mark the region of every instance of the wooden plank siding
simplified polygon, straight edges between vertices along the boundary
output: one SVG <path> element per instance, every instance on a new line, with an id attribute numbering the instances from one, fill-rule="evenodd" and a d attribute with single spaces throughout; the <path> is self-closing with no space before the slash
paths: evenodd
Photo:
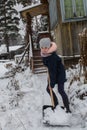
<path id="1" fill-rule="evenodd" d="M 69 24 L 65 24 L 67 25 L 63 24 L 62 27 L 61 33 L 62 37 L 62 42 L 63 52 L 64 57 L 65 56 L 69 55 L 68 56 L 71 54 L 72 50 L 72 46 L 70 44 L 70 36 L 71 36 L 69 28 Z"/>
<path id="2" fill-rule="evenodd" d="M 67 15 L 68 19 L 66 19 L 66 16 L 64 10 L 64 2 L 66 1 L 62 0 L 58 0 L 54 1 L 55 0 L 49 0 L 49 13 L 52 17 L 50 19 L 51 30 L 54 31 L 55 38 L 55 42 L 56 42 L 59 48 L 58 49 L 58 53 L 63 56 L 71 56 L 80 55 L 80 49 L 78 35 L 84 28 L 85 27 L 87 27 L 87 17 L 83 16 L 86 15 L 86 9 L 85 11 L 86 7 L 85 9 L 84 7 L 84 14 L 83 11 L 81 10 L 81 14 L 76 10 L 77 17 L 76 17 L 73 15 L 72 19 L 70 16 L 70 19 L 68 13 Z M 80 3 L 75 3 L 78 4 L 79 4 L 80 8 L 82 9 L 83 9 L 83 8 L 85 4 L 86 1 L 84 0 L 84 5 L 83 4 L 81 0 L 80 1 Z M 54 10 L 55 6 L 53 5 L 56 5 L 57 9 L 56 15 L 53 15 Z M 75 2 L 76 1 L 73 1 L 73 5 L 72 5 L 73 7 L 71 8 L 74 8 Z M 78 9 L 79 7 L 76 5 L 75 8 Z M 58 17 L 57 21 L 56 23 L 56 17 Z M 66 4 L 67 8 L 69 5 Z M 69 2 L 71 1 L 67 1 L 65 2 Z M 74 11 L 74 9 L 72 10 Z M 56 16 L 57 15 L 59 16 Z M 55 21 L 52 21 L 53 20 Z"/>
<path id="3" fill-rule="evenodd" d="M 82 30 L 86 27 L 87 27 L 87 22 L 85 21 L 81 22 L 83 21 L 79 22 L 75 22 L 62 24 L 61 33 L 62 37 L 62 41 L 63 53 L 64 56 L 69 56 L 80 55 L 80 48 L 78 36 L 79 33 L 83 31 Z"/>

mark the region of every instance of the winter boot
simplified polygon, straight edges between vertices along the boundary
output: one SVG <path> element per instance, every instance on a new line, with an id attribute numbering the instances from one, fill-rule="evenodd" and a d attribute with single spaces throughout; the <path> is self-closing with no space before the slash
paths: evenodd
<path id="1" fill-rule="evenodd" d="M 66 113 L 71 113 L 71 110 L 70 109 L 66 109 Z"/>

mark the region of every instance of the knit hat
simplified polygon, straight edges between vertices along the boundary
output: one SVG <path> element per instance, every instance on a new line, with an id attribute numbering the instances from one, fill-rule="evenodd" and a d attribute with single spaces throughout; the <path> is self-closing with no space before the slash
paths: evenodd
<path id="1" fill-rule="evenodd" d="M 42 38 L 39 42 L 40 48 L 45 48 L 45 47 L 49 48 L 51 44 L 51 42 L 50 38 Z"/>

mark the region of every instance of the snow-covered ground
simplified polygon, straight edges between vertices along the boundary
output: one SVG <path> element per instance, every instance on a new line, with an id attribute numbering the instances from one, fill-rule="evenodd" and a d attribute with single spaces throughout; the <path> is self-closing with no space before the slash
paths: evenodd
<path id="1" fill-rule="evenodd" d="M 29 67 L 25 69 L 26 68 L 19 70 L 21 71 L 17 71 L 13 77 L 5 78 L 10 70 L 14 70 L 12 69 L 16 66 L 15 65 L 14 61 L 1 62 L 0 60 L 0 130 L 37 130 L 35 129 L 42 130 L 87 130 L 87 84 L 83 84 L 83 77 L 79 82 L 78 80 L 73 82 L 71 86 L 69 88 L 69 84 L 72 78 L 74 71 L 75 73 L 78 67 L 72 70 L 73 69 L 71 69 L 66 72 L 68 80 L 67 81 L 65 84 L 65 88 L 67 93 L 69 97 L 71 110 L 72 110 L 72 115 L 69 119 L 69 124 L 70 122 L 71 127 L 48 127 L 44 125 L 43 126 L 42 117 L 42 108 L 43 104 L 51 104 L 50 98 L 46 92 L 46 87 L 47 81 L 46 83 L 47 75 L 45 74 L 40 74 L 38 75 L 32 74 L 29 68 Z M 52 113 L 54 117 L 53 122 L 55 122 L 57 120 L 57 115 L 59 120 L 65 119 L 63 118 L 64 110 L 62 114 L 61 111 L 58 107 L 58 110 L 60 111 L 55 110 L 54 115 L 52 111 Z M 60 104 L 62 104 L 62 101 L 60 95 L 59 95 L 58 99 L 59 97 Z M 56 85 L 54 91 L 57 92 L 56 87 Z M 11 65 L 6 65 L 6 64 L 10 64 Z"/>
<path id="2" fill-rule="evenodd" d="M 21 48 L 23 46 L 21 45 L 17 45 L 15 46 L 9 46 L 9 51 L 14 51 Z M 6 45 L 4 44 L 0 46 L 0 54 L 5 53 L 7 52 Z"/>

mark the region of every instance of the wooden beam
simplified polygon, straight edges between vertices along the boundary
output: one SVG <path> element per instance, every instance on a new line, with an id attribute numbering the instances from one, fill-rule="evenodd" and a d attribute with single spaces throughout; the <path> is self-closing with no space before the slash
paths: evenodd
<path id="1" fill-rule="evenodd" d="M 28 8 L 24 10 L 20 11 L 21 16 L 26 19 L 26 13 L 29 13 L 31 16 L 32 17 L 39 15 L 43 14 L 41 15 L 46 14 L 48 14 L 48 5 L 46 4 L 41 4 L 36 6 L 35 6 L 31 8 Z"/>

